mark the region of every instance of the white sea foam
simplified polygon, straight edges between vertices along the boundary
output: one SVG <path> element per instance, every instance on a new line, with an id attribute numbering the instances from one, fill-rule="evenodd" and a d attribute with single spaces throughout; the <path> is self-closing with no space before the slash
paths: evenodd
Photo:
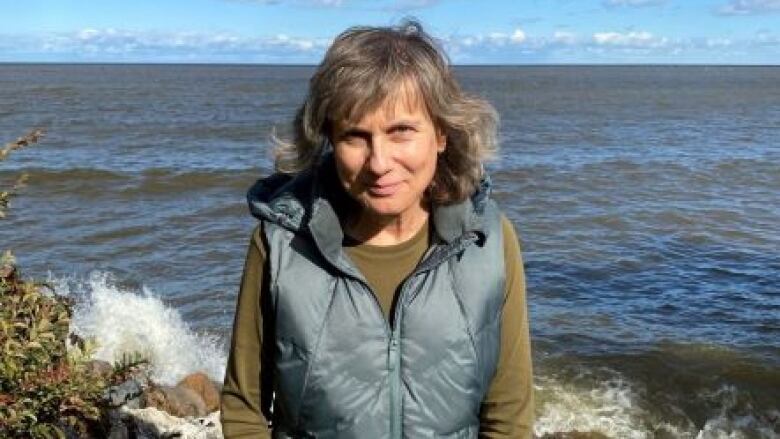
<path id="1" fill-rule="evenodd" d="M 738 404 L 739 391 L 733 386 L 726 386 L 713 391 L 691 396 L 718 408 L 720 413 L 714 413 L 701 428 L 695 427 L 689 418 L 680 424 L 680 418 L 674 424 L 666 421 L 651 421 L 658 418 L 647 411 L 648 404 L 643 404 L 641 386 L 630 382 L 613 371 L 612 378 L 600 381 L 595 386 L 575 385 L 570 381 L 547 376 L 534 377 L 538 385 L 536 392 L 538 410 L 534 431 L 539 436 L 550 433 L 575 431 L 601 433 L 611 438 L 650 439 L 658 436 L 685 439 L 780 439 L 777 433 L 779 414 L 775 408 L 762 413 L 754 411 L 752 407 Z M 680 409 L 676 411 L 685 417 Z"/>
<path id="2" fill-rule="evenodd" d="M 573 386 L 569 383 L 550 377 L 535 377 L 538 384 L 536 391 L 537 403 L 542 413 L 538 413 L 534 429 L 536 434 L 540 436 L 550 433 L 574 431 L 587 432 L 599 432 L 611 437 L 631 439 L 643 439 L 649 436 L 639 426 L 643 412 L 636 403 L 636 396 L 632 387 L 624 379 L 616 378 L 602 383 L 600 387 L 590 389 Z"/>
<path id="3" fill-rule="evenodd" d="M 780 425 L 780 412 L 775 408 L 763 413 L 755 411 L 750 404 L 741 404 L 739 400 L 740 396 L 738 389 L 734 386 L 726 385 L 714 391 L 708 392 L 702 392 L 703 399 L 713 401 L 720 407 L 720 413 L 716 416 L 707 420 L 704 426 L 699 432 L 695 439 L 740 439 L 759 438 L 778 439 L 780 436 L 777 432 Z"/>
<path id="4" fill-rule="evenodd" d="M 124 352 L 140 351 L 151 360 L 151 376 L 159 383 L 174 384 L 188 373 L 200 370 L 219 382 L 223 377 L 226 359 L 218 339 L 214 336 L 195 333 L 175 309 L 168 307 L 147 286 L 135 291 L 118 287 L 108 272 L 94 272 L 85 279 L 57 278 L 49 280 L 57 293 L 75 298 L 72 332 L 85 337 L 95 337 L 99 345 L 96 358 L 114 362 Z M 615 371 L 607 372 L 600 370 L 601 379 L 560 378 L 542 373 L 535 377 L 537 413 L 534 431 L 539 436 L 549 433 L 576 431 L 601 433 L 611 438 L 642 439 L 656 437 L 659 433 L 664 437 L 694 439 L 780 438 L 775 432 L 780 413 L 775 409 L 760 414 L 737 408 L 738 389 L 729 386 L 698 394 L 711 405 L 722 408 L 699 429 L 690 422 L 680 425 L 664 421 L 649 421 L 657 418 L 648 413 L 641 385 L 631 382 Z"/>
<path id="5" fill-rule="evenodd" d="M 140 352 L 150 360 L 152 379 L 161 384 L 174 384 L 189 373 L 202 370 L 212 379 L 219 381 L 223 379 L 226 360 L 217 337 L 194 332 L 181 317 L 177 310 L 166 306 L 152 291 L 145 287 L 140 291 L 124 290 L 116 286 L 111 274 L 106 272 L 93 272 L 85 279 L 54 278 L 50 280 L 58 294 L 73 297 L 76 302 L 70 331 L 83 337 L 94 337 L 98 344 L 95 358 L 111 362 L 121 358 L 122 353 Z"/>

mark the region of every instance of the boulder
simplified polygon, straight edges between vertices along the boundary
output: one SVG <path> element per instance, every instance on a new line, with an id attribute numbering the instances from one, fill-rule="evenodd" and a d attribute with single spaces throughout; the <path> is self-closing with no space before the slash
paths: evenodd
<path id="1" fill-rule="evenodd" d="M 129 437 L 140 439 L 175 438 L 200 439 L 222 439 L 223 437 L 219 416 L 219 412 L 215 412 L 206 417 L 185 419 L 176 417 L 152 407 L 141 409 L 132 409 L 124 407 L 121 410 L 121 422 L 130 432 Z"/>
<path id="2" fill-rule="evenodd" d="M 205 404 L 207 412 L 212 412 L 219 409 L 220 401 L 220 392 L 213 382 L 209 379 L 207 375 L 201 372 L 196 372 L 187 376 L 178 383 L 176 387 L 190 389 L 199 395 Z"/>
<path id="3" fill-rule="evenodd" d="M 145 407 L 155 408 L 177 417 L 194 417 L 205 416 L 208 412 L 205 404 L 200 395 L 191 389 L 184 387 L 159 386 L 148 388 L 144 394 Z"/>
<path id="4" fill-rule="evenodd" d="M 85 364 L 85 368 L 88 373 L 92 375 L 100 377 L 106 379 L 112 374 L 113 370 L 113 366 L 108 362 L 101 360 L 94 359 L 89 361 Z"/>
<path id="5" fill-rule="evenodd" d="M 104 391 L 104 399 L 110 407 L 117 407 L 127 405 L 132 408 L 138 408 L 140 403 L 140 397 L 143 393 L 143 389 L 140 383 L 134 379 L 130 379 L 118 385 L 110 387 Z"/>

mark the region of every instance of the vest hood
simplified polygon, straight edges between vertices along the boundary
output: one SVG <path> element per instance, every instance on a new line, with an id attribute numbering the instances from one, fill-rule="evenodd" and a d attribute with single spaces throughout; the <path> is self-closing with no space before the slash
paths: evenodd
<path id="1" fill-rule="evenodd" d="M 343 238 L 338 212 L 345 212 L 354 207 L 354 203 L 340 186 L 332 154 L 328 153 L 324 158 L 321 165 L 294 175 L 277 173 L 259 180 L 248 190 L 247 199 L 251 214 L 258 219 L 272 222 L 297 233 L 308 231 L 316 238 L 328 235 L 331 239 L 324 240 L 318 239 L 325 247 L 340 246 Z M 470 198 L 458 203 L 446 205 L 434 205 L 431 216 L 436 235 L 447 243 L 451 243 L 469 232 L 477 232 L 485 239 L 487 231 L 483 226 L 483 218 L 492 187 L 490 177 L 485 173 L 477 189 Z"/>

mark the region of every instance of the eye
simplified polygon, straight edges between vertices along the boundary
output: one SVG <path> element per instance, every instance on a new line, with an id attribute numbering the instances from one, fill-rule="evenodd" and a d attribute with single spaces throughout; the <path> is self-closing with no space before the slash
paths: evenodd
<path id="1" fill-rule="evenodd" d="M 417 130 L 413 127 L 409 125 L 401 125 L 394 127 L 391 129 L 391 133 L 395 134 L 406 135 L 410 134 L 416 131 Z"/>
<path id="2" fill-rule="evenodd" d="M 408 143 L 414 141 L 416 134 L 416 130 L 413 126 L 403 125 L 398 126 L 394 127 L 390 130 L 389 136 L 390 140 L 399 144 L 403 144 Z"/>
<path id="3" fill-rule="evenodd" d="M 364 136 L 358 135 L 354 133 L 346 133 L 338 138 L 337 143 L 347 145 L 353 147 L 361 147 L 366 145 L 366 140 Z"/>

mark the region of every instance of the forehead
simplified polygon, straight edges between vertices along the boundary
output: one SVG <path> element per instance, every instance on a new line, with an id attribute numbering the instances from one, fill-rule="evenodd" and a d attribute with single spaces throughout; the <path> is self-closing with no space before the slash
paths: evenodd
<path id="1" fill-rule="evenodd" d="M 354 107 L 360 110 L 352 112 L 346 117 L 336 121 L 336 125 L 340 127 L 361 125 L 377 118 L 384 118 L 387 122 L 401 117 L 430 120 L 430 116 L 424 99 L 417 85 L 411 80 L 406 80 L 393 87 L 381 98 L 370 104 L 366 103 Z"/>

